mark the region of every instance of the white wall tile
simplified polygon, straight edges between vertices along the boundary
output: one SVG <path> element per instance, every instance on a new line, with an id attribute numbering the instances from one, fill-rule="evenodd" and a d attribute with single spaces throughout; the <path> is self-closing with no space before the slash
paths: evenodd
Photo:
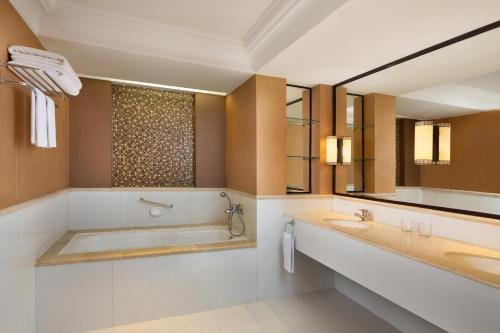
<path id="1" fill-rule="evenodd" d="M 227 306 L 252 302 L 257 301 L 257 290 L 256 249 L 237 249 L 239 250 L 221 251 L 210 252 L 210 292 L 211 308 L 219 308 Z"/>
<path id="2" fill-rule="evenodd" d="M 82 191 L 69 191 L 69 198 L 70 224 L 70 230 L 110 228 L 116 228 L 120 226 L 121 212 L 121 201 L 120 192 L 116 191 Z"/>
<path id="3" fill-rule="evenodd" d="M 129 260 L 118 260 L 113 262 L 114 274 L 114 311 L 115 325 L 121 325 L 141 321 L 157 319 L 169 316 L 201 311 L 209 309 L 210 294 L 209 290 L 210 284 L 209 253 L 203 253 L 187 254 L 153 257 Z"/>
<path id="4" fill-rule="evenodd" d="M 25 207 L 0 216 L 0 330 L 6 332 L 33 333 L 35 329 L 35 270 L 34 266 L 36 259 L 68 230 L 68 198 L 66 192 L 59 192 L 27 203 Z"/>
<path id="5" fill-rule="evenodd" d="M 122 205 L 122 220 L 121 225 L 125 227 L 134 226 L 158 226 L 184 224 L 189 224 L 191 212 L 191 192 L 187 190 L 185 191 L 121 191 Z M 138 201 L 141 197 L 148 200 L 165 204 L 172 204 L 174 208 L 164 209 L 163 216 L 153 217 L 149 214 L 151 206 Z"/>
<path id="6" fill-rule="evenodd" d="M 227 202 L 225 198 L 221 198 L 219 194 L 222 191 L 191 191 L 191 224 L 210 223 L 226 223 L 226 216 L 225 211 L 227 208 Z"/>
<path id="7" fill-rule="evenodd" d="M 228 192 L 232 199 L 233 203 L 241 204 L 243 209 L 243 220 L 245 224 L 246 230 L 245 235 L 251 239 L 256 239 L 257 231 L 257 201 L 255 197 L 245 195 L 235 191 L 230 191 Z M 240 222 L 238 216 L 233 216 L 233 225 L 237 233 L 241 227 Z"/>
<path id="8" fill-rule="evenodd" d="M 283 255 L 281 239 L 284 225 L 286 221 L 285 216 L 285 200 L 258 200 L 257 207 L 258 219 L 257 238 L 258 246 L 257 250 L 258 270 L 258 294 L 259 300 L 264 300 L 276 297 L 281 297 L 286 295 L 286 281 L 288 273 L 283 269 Z"/>
<path id="9" fill-rule="evenodd" d="M 319 198 L 305 199 L 301 198 L 273 199 L 258 199 L 258 223 L 257 227 L 258 235 L 257 241 L 258 245 L 257 251 L 258 255 L 258 294 L 260 300 L 305 292 L 331 288 L 333 287 L 334 272 L 311 258 L 296 252 L 296 269 L 294 274 L 286 273 L 283 268 L 282 245 L 281 239 L 284 226 L 288 219 L 285 213 L 291 211 L 316 209 L 321 210 L 332 210 L 332 198 Z"/>
<path id="10" fill-rule="evenodd" d="M 100 262 L 98 263 L 88 263 L 41 267 L 37 267 L 36 286 L 36 311 L 37 333 L 52 333 L 57 332 L 74 333 L 113 326 L 112 281 L 112 262 Z"/>

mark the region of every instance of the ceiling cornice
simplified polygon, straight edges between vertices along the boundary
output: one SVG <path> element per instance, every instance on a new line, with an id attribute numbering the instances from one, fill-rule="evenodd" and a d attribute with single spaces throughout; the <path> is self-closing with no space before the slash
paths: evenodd
<path id="1" fill-rule="evenodd" d="M 285 20 L 287 16 L 291 11 L 294 8 L 303 0 L 275 0 L 245 35 L 242 40 L 247 52 L 251 52 L 264 38 L 270 34 L 273 30 L 281 21 Z"/>
<path id="2" fill-rule="evenodd" d="M 58 2 L 58 0 L 39 0 L 39 1 L 46 13 L 49 13 L 54 9 Z"/>
<path id="3" fill-rule="evenodd" d="M 227 39 L 170 26 L 132 18 L 92 9 L 72 2 L 59 2 L 48 15 L 43 16 L 39 24 L 37 34 L 43 37 L 54 38 L 84 44 L 95 45 L 153 56 L 175 59 L 228 69 L 250 71 L 252 70 L 247 54 L 241 41 Z"/>

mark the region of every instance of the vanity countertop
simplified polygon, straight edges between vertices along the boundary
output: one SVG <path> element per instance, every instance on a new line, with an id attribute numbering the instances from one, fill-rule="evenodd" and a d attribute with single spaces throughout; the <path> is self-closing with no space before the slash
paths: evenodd
<path id="1" fill-rule="evenodd" d="M 463 253 L 481 257 L 493 258 L 500 260 L 500 251 L 489 248 L 435 236 L 427 237 L 421 237 L 415 232 L 411 233 L 403 232 L 399 227 L 374 221 L 366 222 L 370 226 L 365 229 L 356 229 L 334 225 L 331 220 L 346 220 L 359 221 L 359 219 L 351 215 L 342 214 L 331 211 L 303 211 L 299 212 L 290 212 L 286 214 L 297 220 L 315 225 L 328 230 L 341 233 L 349 237 L 413 259 L 433 266 L 500 289 L 500 275 L 481 271 L 470 266 L 467 262 L 451 260 L 444 254 L 449 253 Z"/>

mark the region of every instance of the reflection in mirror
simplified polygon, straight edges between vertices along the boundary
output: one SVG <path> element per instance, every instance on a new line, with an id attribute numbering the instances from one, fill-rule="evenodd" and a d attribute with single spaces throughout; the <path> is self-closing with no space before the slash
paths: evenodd
<path id="1" fill-rule="evenodd" d="M 316 127 L 318 122 L 312 119 L 311 98 L 311 89 L 307 88 L 287 85 L 286 92 L 287 110 L 287 173 L 286 177 L 287 185 L 287 193 L 310 193 L 311 175 L 312 147 L 311 143 L 313 127 Z"/>
<path id="2" fill-rule="evenodd" d="M 348 94 L 346 115 L 348 126 L 352 127 L 354 142 L 361 140 L 363 149 L 359 152 L 353 143 L 353 161 L 360 159 L 362 163 L 352 163 L 346 190 L 352 191 L 382 199 L 500 215 L 500 149 L 500 67 L 500 27 L 349 83 L 344 86 L 348 92 L 363 95 L 362 126 L 356 124 L 355 97 Z M 356 137 L 358 126 L 363 128 L 361 139 Z M 360 164 L 363 171 L 355 170 Z"/>
<path id="3" fill-rule="evenodd" d="M 346 116 L 347 132 L 352 141 L 351 146 L 352 152 L 351 150 L 352 161 L 351 165 L 348 169 L 347 175 L 346 190 L 348 192 L 363 192 L 363 130 L 363 96 L 348 93 L 346 97 Z"/>

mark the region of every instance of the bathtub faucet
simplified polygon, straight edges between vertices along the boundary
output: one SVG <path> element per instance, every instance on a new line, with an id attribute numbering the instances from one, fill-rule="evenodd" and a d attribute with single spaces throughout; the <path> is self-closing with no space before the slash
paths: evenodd
<path id="1" fill-rule="evenodd" d="M 228 207 L 225 211 L 226 214 L 228 214 L 228 229 L 231 236 L 236 237 L 241 236 L 245 231 L 245 225 L 242 218 L 243 214 L 243 209 L 241 205 L 242 204 L 234 204 L 229 196 L 226 192 L 220 192 L 220 194 L 219 194 L 221 198 L 226 198 L 228 202 Z M 242 231 L 241 232 L 237 234 L 233 232 L 233 215 L 234 215 L 237 214 L 241 223 L 242 227 Z"/>

